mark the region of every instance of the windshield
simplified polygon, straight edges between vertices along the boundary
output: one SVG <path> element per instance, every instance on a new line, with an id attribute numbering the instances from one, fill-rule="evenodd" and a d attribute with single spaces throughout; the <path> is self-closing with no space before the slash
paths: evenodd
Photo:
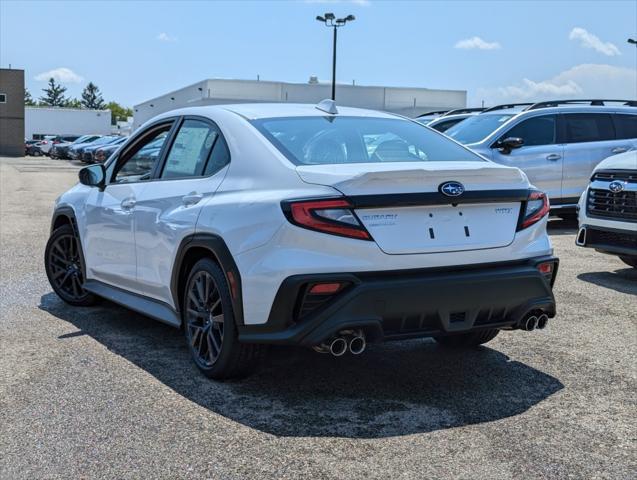
<path id="1" fill-rule="evenodd" d="M 510 114 L 481 114 L 470 117 L 446 130 L 446 135 L 463 144 L 468 144 L 481 141 L 502 125 L 512 118 L 516 114 L 512 113 Z"/>
<path id="2" fill-rule="evenodd" d="M 305 165 L 398 162 L 448 161 L 483 161 L 483 159 L 439 134 L 415 122 L 401 119 L 358 117 L 329 117 L 299 117 L 262 119 L 253 121 L 253 125 L 285 155 L 294 164 Z"/>

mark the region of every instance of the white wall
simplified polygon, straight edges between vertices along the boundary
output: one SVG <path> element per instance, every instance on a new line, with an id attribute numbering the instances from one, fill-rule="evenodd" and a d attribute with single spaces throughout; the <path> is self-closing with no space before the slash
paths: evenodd
<path id="1" fill-rule="evenodd" d="M 161 113 L 179 108 L 191 106 L 254 102 L 316 103 L 331 96 L 331 85 L 323 83 L 319 84 L 240 80 L 211 79 L 202 81 L 139 104 L 134 107 L 134 129 L 151 118 Z M 434 110 L 462 108 L 466 107 L 466 90 L 442 90 L 419 88 L 382 87 L 337 84 L 336 89 L 337 105 L 383 110 L 413 117 Z"/>
<path id="2" fill-rule="evenodd" d="M 111 134 L 111 114 L 110 110 L 93 110 L 58 108 L 39 107 L 25 107 L 25 137 L 30 140 L 34 134 L 69 135 L 100 134 Z"/>

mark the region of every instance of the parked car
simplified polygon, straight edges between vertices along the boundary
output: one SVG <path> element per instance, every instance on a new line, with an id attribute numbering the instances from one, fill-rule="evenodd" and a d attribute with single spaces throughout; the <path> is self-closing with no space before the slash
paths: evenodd
<path id="1" fill-rule="evenodd" d="M 38 140 L 25 140 L 25 156 L 42 156 L 43 154 L 38 145 L 41 142 Z"/>
<path id="2" fill-rule="evenodd" d="M 79 135 L 46 135 L 44 139 L 40 143 L 40 148 L 44 154 L 49 155 L 52 148 L 58 144 L 68 142 L 72 142 L 79 138 Z"/>
<path id="3" fill-rule="evenodd" d="M 532 184 L 548 193 L 553 211 L 563 216 L 575 216 L 575 208 L 595 166 L 608 156 L 637 148 L 637 101 L 613 100 L 567 100 L 542 102 L 533 104 L 516 104 L 493 107 L 450 128 L 444 133 L 489 159 L 501 164 L 519 167 L 527 174 Z"/>
<path id="4" fill-rule="evenodd" d="M 450 111 L 448 110 L 441 110 L 437 111 L 431 111 L 420 116 L 415 119 L 420 123 L 426 124 L 427 123 L 444 115 Z"/>
<path id="5" fill-rule="evenodd" d="M 97 142 L 91 145 L 86 146 L 83 150 L 82 159 L 83 163 L 96 163 L 95 155 L 96 151 L 101 148 L 105 146 L 117 146 L 121 144 L 128 137 L 119 136 L 117 137 L 111 137 L 111 141 L 101 144 Z"/>
<path id="6" fill-rule="evenodd" d="M 52 145 L 53 139 L 57 136 L 53 135 L 45 135 L 39 140 L 38 145 L 40 150 L 42 154 L 48 154 L 49 151 Z"/>
<path id="7" fill-rule="evenodd" d="M 109 144 L 100 147 L 95 150 L 94 157 L 94 163 L 104 163 L 112 154 L 118 150 L 121 145 L 128 137 L 122 137 L 123 140 L 120 142 L 114 142 L 113 144 Z"/>
<path id="8" fill-rule="evenodd" d="M 142 126 L 106 164 L 91 165 L 80 171 L 80 183 L 57 199 L 45 255 L 46 273 L 55 292 L 70 305 L 89 305 L 101 296 L 182 329 L 195 364 L 207 377 L 226 378 L 246 373 L 261 362 L 264 344 L 304 345 L 332 355 L 362 354 L 367 342 L 415 337 L 432 337 L 443 346 L 466 347 L 487 343 L 502 329 L 527 330 L 545 327 L 556 308 L 552 288 L 558 266 L 546 229 L 548 203 L 546 195 L 532 187 L 520 169 L 494 164 L 418 122 L 388 113 L 338 107 L 329 99 L 316 105 L 254 104 L 194 107 L 163 113 Z M 368 149 L 368 137 L 386 139 Z"/>
<path id="9" fill-rule="evenodd" d="M 85 143 L 89 143 L 101 137 L 100 135 L 83 135 L 75 140 L 67 142 L 61 142 L 54 145 L 49 152 L 49 156 L 54 159 L 68 159 L 68 149 L 73 146 Z"/>
<path id="10" fill-rule="evenodd" d="M 579 230 L 576 245 L 593 248 L 600 252 L 618 256 L 627 265 L 637 268 L 637 150 L 608 157 L 596 167 L 592 175 L 591 182 L 579 200 Z"/>
<path id="11" fill-rule="evenodd" d="M 83 161 L 83 155 L 85 148 L 90 147 L 104 145 L 109 143 L 113 141 L 119 137 L 112 135 L 102 136 L 90 142 L 87 142 L 69 147 L 68 152 L 69 157 L 73 160 L 78 160 Z"/>
<path id="12" fill-rule="evenodd" d="M 427 119 L 427 117 L 421 117 L 417 118 L 417 121 L 437 130 L 441 132 L 444 132 L 453 126 L 468 118 L 477 114 L 485 110 L 484 108 L 469 108 L 465 109 L 459 109 L 450 111 L 440 115 L 432 119 Z"/>

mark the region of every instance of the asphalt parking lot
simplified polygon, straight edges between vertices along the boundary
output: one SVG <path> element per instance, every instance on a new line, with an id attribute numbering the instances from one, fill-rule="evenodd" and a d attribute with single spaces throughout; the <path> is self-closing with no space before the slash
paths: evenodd
<path id="1" fill-rule="evenodd" d="M 0 159 L 0 478 L 371 478 L 589 478 L 629 479 L 637 475 L 637 272 L 613 257 L 574 247 L 575 224 L 552 219 L 549 230 L 561 263 L 556 288 L 559 316 L 542 332 L 504 332 L 486 347 L 466 352 L 448 352 L 425 340 L 372 345 L 363 356 L 334 358 L 298 349 L 275 349 L 261 372 L 245 380 L 219 383 L 207 380 L 192 365 L 179 331 L 106 302 L 93 308 L 70 308 L 53 294 L 45 276 L 42 260 L 54 198 L 76 181 L 77 165 L 41 158 Z"/>

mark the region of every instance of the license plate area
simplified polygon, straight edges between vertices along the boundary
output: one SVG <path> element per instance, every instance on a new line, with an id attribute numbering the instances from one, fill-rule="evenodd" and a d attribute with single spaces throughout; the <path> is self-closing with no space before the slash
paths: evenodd
<path id="1" fill-rule="evenodd" d="M 514 239 L 520 208 L 520 202 L 498 203 L 443 205 L 364 209 L 358 209 L 356 213 L 384 253 L 393 254 L 429 253 L 503 247 L 510 244 Z"/>

